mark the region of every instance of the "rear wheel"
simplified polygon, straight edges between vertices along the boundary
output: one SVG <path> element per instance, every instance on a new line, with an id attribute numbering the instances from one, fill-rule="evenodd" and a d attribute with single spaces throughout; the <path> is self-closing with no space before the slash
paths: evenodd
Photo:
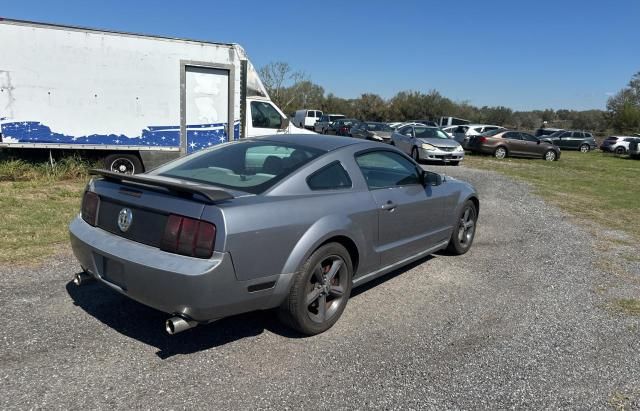
<path id="1" fill-rule="evenodd" d="M 545 153 L 544 158 L 547 161 L 555 161 L 557 157 L 556 152 L 552 150 L 549 150 Z"/>
<path id="2" fill-rule="evenodd" d="M 471 247 L 475 234 L 475 230 L 477 219 L 477 210 L 473 201 L 469 200 L 463 206 L 458 218 L 449 242 L 446 250 L 457 255 L 465 254 Z"/>
<path id="3" fill-rule="evenodd" d="M 418 151 L 416 147 L 413 147 L 411 152 L 411 156 L 416 162 L 420 162 L 420 156 Z"/>
<path id="4" fill-rule="evenodd" d="M 589 152 L 590 150 L 590 146 L 587 144 L 582 144 L 580 147 L 580 151 L 584 153 Z"/>
<path id="5" fill-rule="evenodd" d="M 321 333 L 332 327 L 343 313 L 349 298 L 352 286 L 352 264 L 349 253 L 342 245 L 335 243 L 329 243 L 317 249 L 305 263 L 300 273 L 294 278 L 294 282 L 286 299 L 280 307 L 279 317 L 287 325 L 305 335 L 313 335 Z"/>
<path id="6" fill-rule="evenodd" d="M 494 157 L 497 159 L 504 159 L 506 156 L 507 158 L 507 150 L 505 147 L 499 146 L 494 152 Z"/>
<path id="7" fill-rule="evenodd" d="M 118 173 L 129 174 L 134 174 L 143 172 L 142 164 L 140 160 L 136 155 L 130 154 L 119 154 L 117 153 L 108 155 L 104 160 L 105 168 L 110 171 Z"/>
<path id="8" fill-rule="evenodd" d="M 615 154 L 620 155 L 624 155 L 626 153 L 626 149 L 624 147 L 620 146 L 615 149 Z"/>

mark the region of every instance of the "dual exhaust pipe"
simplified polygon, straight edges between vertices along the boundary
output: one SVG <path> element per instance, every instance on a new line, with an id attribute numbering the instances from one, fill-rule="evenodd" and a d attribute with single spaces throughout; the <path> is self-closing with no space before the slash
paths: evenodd
<path id="1" fill-rule="evenodd" d="M 198 322 L 190 319 L 186 317 L 179 316 L 175 316 L 166 320 L 165 324 L 165 328 L 166 332 L 170 335 L 174 335 L 181 332 L 185 331 L 198 325 Z M 73 283 L 77 286 L 83 286 L 90 282 L 94 281 L 95 279 L 92 275 L 85 271 L 74 274 Z"/>

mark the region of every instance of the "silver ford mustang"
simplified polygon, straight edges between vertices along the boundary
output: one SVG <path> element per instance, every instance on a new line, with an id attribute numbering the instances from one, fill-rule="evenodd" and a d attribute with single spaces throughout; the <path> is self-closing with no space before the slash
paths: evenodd
<path id="1" fill-rule="evenodd" d="M 413 160 L 392 146 L 358 139 L 310 135 L 279 135 L 256 139 L 244 139 L 186 156 L 143 175 L 124 175 L 98 169 L 85 190 L 80 215 L 69 225 L 72 249 L 84 271 L 74 278 L 78 285 L 94 279 L 126 296 L 171 315 L 165 326 L 170 335 L 204 323 L 243 312 L 277 307 L 283 321 L 303 334 L 312 335 L 325 331 L 338 320 L 345 308 L 352 289 L 412 261 L 445 248 L 453 255 L 468 252 L 474 237 L 479 208 L 478 194 L 470 184 L 422 170 Z"/>

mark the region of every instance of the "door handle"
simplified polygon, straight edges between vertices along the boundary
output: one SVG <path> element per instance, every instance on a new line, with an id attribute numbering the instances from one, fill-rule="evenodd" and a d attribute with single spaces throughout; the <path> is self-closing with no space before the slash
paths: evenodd
<path id="1" fill-rule="evenodd" d="M 381 209 L 389 211 L 393 211 L 397 206 L 397 204 L 389 200 L 384 204 L 381 207 Z"/>

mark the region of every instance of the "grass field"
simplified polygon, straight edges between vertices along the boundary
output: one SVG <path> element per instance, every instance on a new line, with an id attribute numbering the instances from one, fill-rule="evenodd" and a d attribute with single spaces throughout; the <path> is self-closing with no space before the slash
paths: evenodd
<path id="1" fill-rule="evenodd" d="M 40 262 L 45 258 L 55 253 L 62 247 L 68 247 L 68 234 L 67 227 L 72 218 L 79 210 L 82 192 L 88 179 L 87 171 L 91 164 L 74 158 L 64 159 L 53 166 L 45 162 L 30 162 L 5 158 L 0 160 L 0 209 L 2 213 L 0 220 L 0 264 L 30 264 Z"/>
<path id="2" fill-rule="evenodd" d="M 539 195 L 574 216 L 587 221 L 592 221 L 602 226 L 624 231 L 634 237 L 636 241 L 640 240 L 640 161 L 598 152 L 581 153 L 576 151 L 563 151 L 559 161 L 549 162 L 537 159 L 511 159 L 497 160 L 489 156 L 467 155 L 464 160 L 465 166 L 496 171 L 530 183 Z"/>

